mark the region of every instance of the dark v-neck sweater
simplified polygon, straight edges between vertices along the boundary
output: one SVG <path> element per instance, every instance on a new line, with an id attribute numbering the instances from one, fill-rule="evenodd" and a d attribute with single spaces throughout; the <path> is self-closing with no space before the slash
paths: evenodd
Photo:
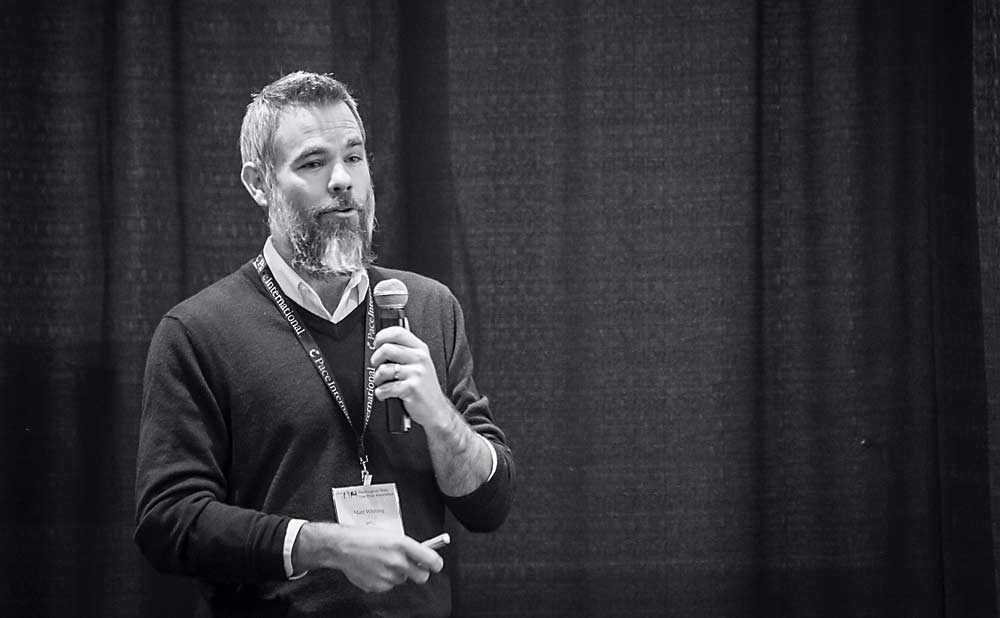
<path id="1" fill-rule="evenodd" d="M 365 364 L 366 360 L 365 346 L 367 310 L 367 301 L 354 310 L 337 323 L 333 323 L 314 314 L 286 298 L 299 318 L 310 332 L 323 353 L 326 364 L 332 375 L 349 412 L 353 426 L 357 432 L 361 432 L 364 425 L 365 410 L 364 401 Z M 332 410 L 344 423 L 343 414 L 331 395 Z M 320 380 L 318 372 L 315 376 Z"/>
<path id="2" fill-rule="evenodd" d="M 286 580 L 283 564 L 283 537 L 290 518 L 335 522 L 331 488 L 359 484 L 360 474 L 355 437 L 281 313 L 276 308 L 250 263 L 169 311 L 151 341 L 145 378 L 136 481 L 137 515 L 136 542 L 154 565 L 164 571 L 198 576 L 217 615 L 443 615 L 450 611 L 450 583 L 446 573 L 434 575 L 426 585 L 405 584 L 384 595 L 363 594 L 336 571 L 317 570 L 298 580 Z M 424 433 L 418 425 L 403 437 L 388 434 L 382 405 L 375 406 L 365 439 L 374 481 L 397 484 L 406 534 L 421 541 L 442 531 L 445 507 L 471 531 L 494 530 L 507 515 L 513 488 L 513 463 L 502 433 L 493 422 L 486 399 L 476 389 L 461 309 L 446 286 L 405 271 L 371 268 L 371 284 L 392 276 L 406 283 L 410 297 L 407 310 L 413 332 L 428 345 L 443 390 L 472 428 L 495 444 L 499 465 L 492 479 L 467 497 L 447 498 L 437 488 Z M 349 408 L 360 411 L 364 329 L 363 305 L 339 326 L 324 324 L 300 307 L 296 309 L 324 351 Z"/>

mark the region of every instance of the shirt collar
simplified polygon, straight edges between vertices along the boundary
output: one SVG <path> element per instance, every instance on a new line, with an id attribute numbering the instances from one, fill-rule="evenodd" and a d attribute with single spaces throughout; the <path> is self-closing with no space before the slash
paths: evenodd
<path id="1" fill-rule="evenodd" d="M 332 313 L 325 307 L 317 292 L 291 268 L 274 247 L 273 238 L 269 236 L 264 245 L 263 256 L 281 290 L 293 301 L 312 313 L 334 323 L 339 322 L 365 301 L 370 284 L 368 274 L 365 268 L 354 271 L 337 306 Z"/>

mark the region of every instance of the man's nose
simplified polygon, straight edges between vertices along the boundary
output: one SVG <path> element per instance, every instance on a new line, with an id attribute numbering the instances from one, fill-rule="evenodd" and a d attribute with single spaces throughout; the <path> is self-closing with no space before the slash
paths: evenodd
<path id="1" fill-rule="evenodd" d="M 352 182 L 351 177 L 342 163 L 337 163 L 334 167 L 332 171 L 328 186 L 329 191 L 335 195 L 345 194 L 350 192 L 352 187 Z"/>

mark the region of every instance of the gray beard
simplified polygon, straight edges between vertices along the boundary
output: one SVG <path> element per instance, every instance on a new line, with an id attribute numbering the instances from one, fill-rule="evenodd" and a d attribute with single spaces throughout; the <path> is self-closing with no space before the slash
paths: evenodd
<path id="1" fill-rule="evenodd" d="M 366 208 L 354 198 L 347 198 L 352 207 L 358 209 L 358 217 L 354 219 L 323 221 L 312 211 L 305 213 L 294 209 L 281 197 L 276 194 L 272 196 L 272 205 L 269 211 L 269 223 L 272 233 L 286 236 L 292 249 L 291 267 L 301 275 L 319 279 L 348 275 L 373 263 L 374 259 L 371 244 L 371 218 L 369 214 L 373 204 Z"/>

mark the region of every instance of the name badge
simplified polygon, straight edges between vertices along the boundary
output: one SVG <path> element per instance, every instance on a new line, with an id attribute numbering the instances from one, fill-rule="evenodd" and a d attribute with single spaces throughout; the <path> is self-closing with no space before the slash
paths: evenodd
<path id="1" fill-rule="evenodd" d="M 331 489 L 338 522 L 343 525 L 362 526 L 371 526 L 404 534 L 398 495 L 395 483 L 376 484 L 355 486 Z"/>

